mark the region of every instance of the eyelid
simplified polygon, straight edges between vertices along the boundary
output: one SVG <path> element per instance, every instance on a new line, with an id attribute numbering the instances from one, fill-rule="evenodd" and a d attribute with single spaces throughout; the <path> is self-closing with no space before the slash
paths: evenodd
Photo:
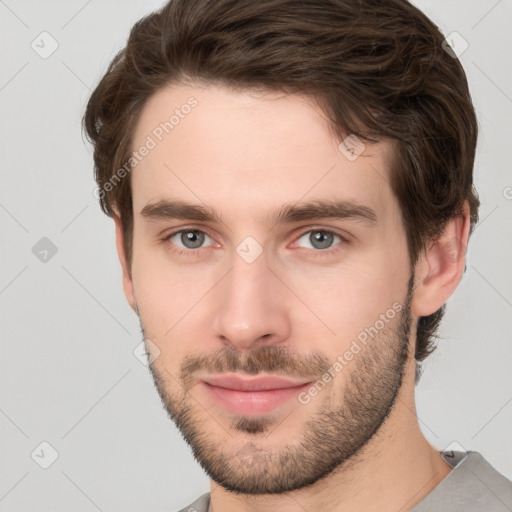
<path id="1" fill-rule="evenodd" d="M 303 236 L 308 233 L 318 231 L 335 235 L 341 238 L 343 241 L 348 243 L 350 240 L 350 235 L 344 231 L 343 233 L 338 230 L 334 228 L 318 226 L 314 226 L 312 227 L 304 228 L 293 235 L 295 241 Z"/>
<path id="2" fill-rule="evenodd" d="M 202 232 L 213 240 L 216 238 L 209 233 L 208 229 L 203 226 L 200 227 L 191 225 L 187 225 L 185 226 L 181 226 L 173 228 L 168 233 L 167 231 L 160 237 L 164 240 L 167 240 L 173 236 L 181 232 L 188 231 L 195 231 Z"/>
<path id="3" fill-rule="evenodd" d="M 168 243 L 173 246 L 171 249 L 174 253 L 178 254 L 199 255 L 205 250 L 211 247 L 215 248 L 221 246 L 212 235 L 203 227 L 192 226 L 183 226 L 177 227 L 172 230 L 161 237 L 162 242 Z M 211 239 L 213 243 L 195 249 L 191 249 L 186 247 L 182 247 L 171 242 L 171 238 L 178 234 L 187 231 L 196 231 L 202 233 Z"/>
<path id="4" fill-rule="evenodd" d="M 209 247 L 215 247 L 220 245 L 204 226 L 199 227 L 191 225 L 187 225 L 174 228 L 171 232 L 167 233 L 162 237 L 162 241 L 166 241 L 169 242 L 172 237 L 184 231 L 198 231 L 203 233 L 207 236 L 214 242 L 213 244 L 195 249 L 182 248 L 178 246 L 177 249 L 186 252 L 193 253 L 191 252 L 197 253 Z M 316 231 L 332 234 L 339 237 L 343 243 L 350 243 L 350 237 L 348 233 L 342 234 L 336 229 L 319 226 L 309 226 L 306 228 L 302 228 L 293 234 L 293 241 L 291 245 L 297 244 L 298 240 L 308 233 Z M 337 246 L 340 245 L 339 243 L 334 246 L 323 250 L 313 250 L 313 252 L 323 253 L 327 253 L 330 251 L 335 251 Z M 307 250 L 312 250 L 307 248 L 301 248 Z"/>

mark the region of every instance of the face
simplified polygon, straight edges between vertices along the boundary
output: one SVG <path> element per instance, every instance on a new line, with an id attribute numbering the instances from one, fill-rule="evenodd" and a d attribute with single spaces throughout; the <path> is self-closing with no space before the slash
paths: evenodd
<path id="1" fill-rule="evenodd" d="M 210 478 L 230 490 L 246 494 L 283 493 L 314 483 L 350 461 L 373 438 L 393 408 L 410 356 L 412 274 L 398 205 L 389 185 L 390 143 L 361 147 L 351 137 L 344 145 L 334 139 L 320 110 L 304 97 L 234 92 L 214 85 L 202 89 L 181 83 L 157 92 L 145 106 L 135 132 L 132 149 L 150 148 L 131 173 L 134 214 L 133 255 L 130 279 L 125 278 L 125 290 L 132 305 L 138 312 L 147 346 L 153 360 L 150 368 L 164 405 Z M 214 379 L 233 376 L 253 384 L 253 391 L 233 390 L 234 383 Z M 255 380 L 268 376 L 286 378 L 278 384 Z"/>

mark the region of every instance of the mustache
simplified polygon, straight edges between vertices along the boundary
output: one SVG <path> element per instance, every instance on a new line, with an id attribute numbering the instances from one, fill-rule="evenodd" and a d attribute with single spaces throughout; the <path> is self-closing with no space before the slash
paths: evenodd
<path id="1" fill-rule="evenodd" d="M 293 377 L 307 378 L 322 375 L 331 367 L 326 357 L 319 353 L 314 353 L 310 355 L 299 354 L 284 346 L 268 345 L 258 348 L 245 355 L 230 347 L 224 347 L 207 355 L 187 355 L 183 360 L 180 371 L 180 376 L 183 382 L 189 381 L 195 373 L 201 370 L 210 373 L 240 372 L 252 375 L 260 373 L 278 373 Z"/>

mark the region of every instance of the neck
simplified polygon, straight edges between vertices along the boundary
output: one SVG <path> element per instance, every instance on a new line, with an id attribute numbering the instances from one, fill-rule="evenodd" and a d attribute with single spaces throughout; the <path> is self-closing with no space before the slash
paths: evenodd
<path id="1" fill-rule="evenodd" d="M 210 487 L 211 502 L 210 509 L 225 512 L 262 512 L 270 510 L 277 512 L 295 512 L 299 510 L 320 510 L 362 512 L 405 512 L 411 509 L 434 489 L 449 473 L 451 468 L 442 458 L 436 449 L 430 445 L 421 432 L 416 413 L 414 397 L 414 359 L 409 366 L 401 389 L 392 412 L 377 433 L 361 452 L 322 480 L 310 486 L 289 493 L 278 495 L 237 495 L 228 491 L 211 480 Z"/>

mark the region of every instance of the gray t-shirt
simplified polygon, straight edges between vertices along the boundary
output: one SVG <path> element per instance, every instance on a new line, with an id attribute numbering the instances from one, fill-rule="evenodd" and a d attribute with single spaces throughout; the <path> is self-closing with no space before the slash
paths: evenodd
<path id="1" fill-rule="evenodd" d="M 454 469 L 423 499 L 409 512 L 512 512 L 512 482 L 499 473 L 477 452 L 457 452 L 449 451 L 441 454 L 448 464 Z M 205 493 L 190 505 L 180 510 L 179 512 L 208 512 L 210 501 L 210 493 Z"/>

